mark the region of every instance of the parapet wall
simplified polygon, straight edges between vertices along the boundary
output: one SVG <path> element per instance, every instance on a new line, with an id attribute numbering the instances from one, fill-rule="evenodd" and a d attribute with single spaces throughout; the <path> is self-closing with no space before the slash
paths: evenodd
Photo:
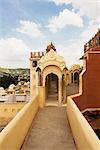
<path id="1" fill-rule="evenodd" d="M 33 99 L 26 104 L 21 110 L 14 118 L 4 129 L 0 134 L 0 150 L 19 150 L 21 148 L 21 144 L 22 145 L 26 135 L 34 118 L 39 106 L 38 100 L 38 96 L 35 95 Z"/>
<path id="2" fill-rule="evenodd" d="M 23 108 L 26 103 L 24 103 L 18 102 L 20 103 L 16 102 L 18 103 L 0 103 L 0 118 L 12 118 Z"/>
<path id="3" fill-rule="evenodd" d="M 80 86 L 81 92 L 79 96 L 77 96 L 73 97 L 73 99 L 81 111 L 82 110 L 89 108 L 100 108 L 100 64 L 99 66 L 100 62 L 100 46 L 99 46 L 95 48 L 85 54 L 84 57 L 85 64 L 86 64 L 82 74 L 81 74 L 80 78 L 81 82 L 80 80 Z"/>
<path id="4" fill-rule="evenodd" d="M 30 58 L 35 58 L 33 59 L 37 58 L 39 59 L 46 54 L 44 53 L 46 52 L 31 52 L 30 54 Z"/>
<path id="5" fill-rule="evenodd" d="M 99 150 L 100 148 L 100 142 L 99 138 L 98 138 L 93 130 L 87 121 L 78 108 L 74 102 L 70 97 L 68 97 L 67 104 L 67 112 L 68 118 L 72 131 L 73 135 L 76 145 L 77 149 L 80 150 Z"/>

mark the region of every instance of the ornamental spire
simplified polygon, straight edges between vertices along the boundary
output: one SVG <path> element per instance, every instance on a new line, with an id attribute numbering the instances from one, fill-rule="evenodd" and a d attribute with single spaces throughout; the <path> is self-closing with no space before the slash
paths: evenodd
<path id="1" fill-rule="evenodd" d="M 56 49 L 51 40 L 51 43 L 47 46 L 46 51 L 47 52 L 49 52 L 52 48 L 55 52 L 56 50 Z"/>

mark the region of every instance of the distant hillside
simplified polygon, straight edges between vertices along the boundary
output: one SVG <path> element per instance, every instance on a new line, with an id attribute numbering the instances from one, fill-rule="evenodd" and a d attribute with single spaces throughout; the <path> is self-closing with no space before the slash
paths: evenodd
<path id="1" fill-rule="evenodd" d="M 8 73 L 9 74 L 15 76 L 24 74 L 29 75 L 30 73 L 30 69 L 26 68 L 17 68 L 15 69 L 3 68 L 0 67 L 0 72 Z"/>
<path id="2" fill-rule="evenodd" d="M 0 72 L 9 73 L 9 69 L 0 67 Z"/>
<path id="3" fill-rule="evenodd" d="M 25 69 L 23 68 L 12 69 L 4 68 L 0 68 L 0 87 L 4 87 L 5 89 L 9 87 L 10 84 L 14 84 L 17 85 L 19 81 L 24 81 L 28 82 L 30 79 L 30 69 L 26 68 Z"/>

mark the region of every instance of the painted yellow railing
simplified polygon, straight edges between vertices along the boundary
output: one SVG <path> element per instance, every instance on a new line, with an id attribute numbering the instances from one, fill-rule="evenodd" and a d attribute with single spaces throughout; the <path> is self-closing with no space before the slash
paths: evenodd
<path id="1" fill-rule="evenodd" d="M 78 150 L 100 150 L 100 142 L 99 138 L 98 138 L 93 130 L 87 121 L 78 108 L 74 102 L 71 98 L 72 97 L 68 97 L 67 102 L 67 110 L 68 118 L 72 131 L 75 142 Z"/>
<path id="2" fill-rule="evenodd" d="M 32 99 L 34 100 L 28 101 L 30 102 L 26 104 L 14 118 L 5 128 L 0 134 L 0 150 L 19 150 L 21 146 L 22 145 L 26 135 L 31 125 L 33 119 L 35 115 L 38 110 L 39 106 L 38 100 L 38 96 L 36 96 Z"/>

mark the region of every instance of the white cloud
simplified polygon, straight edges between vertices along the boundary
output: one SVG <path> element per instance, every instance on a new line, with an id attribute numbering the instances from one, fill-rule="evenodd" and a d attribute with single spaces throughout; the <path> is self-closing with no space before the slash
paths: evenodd
<path id="1" fill-rule="evenodd" d="M 13 67 L 27 67 L 28 65 L 26 60 L 28 60 L 29 53 L 28 50 L 29 49 L 27 45 L 21 40 L 16 38 L 5 38 L 0 39 L 0 66 Z"/>
<path id="2" fill-rule="evenodd" d="M 71 25 L 79 27 L 83 27 L 83 21 L 81 17 L 77 14 L 73 12 L 68 10 L 69 9 L 65 9 L 61 12 L 60 12 L 58 16 L 52 17 L 49 21 L 49 25 L 47 26 L 52 33 L 53 31 L 53 33 L 57 32 L 57 30 L 61 29 L 68 25 Z"/>
<path id="3" fill-rule="evenodd" d="M 16 31 L 21 33 L 25 34 L 34 38 L 36 38 L 41 37 L 39 38 L 44 37 L 43 33 L 40 31 L 40 27 L 42 27 L 38 24 L 37 24 L 34 22 L 21 20 L 20 23 L 20 27 L 16 29 Z"/>
<path id="4" fill-rule="evenodd" d="M 74 8 L 79 9 L 80 13 L 80 14 L 88 16 L 90 19 L 94 19 L 94 20 L 99 18 L 100 16 L 100 1 L 98 0 L 92 0 L 94 1 L 90 0 L 76 0 L 78 1 L 72 0 L 72 4 Z"/>
<path id="5" fill-rule="evenodd" d="M 48 0 L 53 2 L 57 5 L 66 4 L 70 4 L 68 3 L 72 4 L 72 5 L 74 9 L 78 9 L 80 14 L 83 15 L 85 15 L 92 19 L 96 19 L 99 18 L 100 14 L 100 1 L 98 0 Z"/>
<path id="6" fill-rule="evenodd" d="M 62 44 L 57 44 L 57 50 L 60 55 L 64 57 L 66 62 L 66 66 L 69 68 L 74 64 L 78 64 L 82 65 L 82 61 L 79 60 L 79 57 L 80 59 L 82 55 L 83 57 L 84 45 L 84 40 L 82 39 L 78 39 L 76 40 L 66 41 L 64 45 L 64 43 Z"/>
<path id="7" fill-rule="evenodd" d="M 99 26 L 97 25 L 99 24 L 94 24 L 94 21 L 90 21 L 88 26 L 87 29 L 82 32 L 80 36 L 81 37 L 87 40 L 87 43 L 89 39 L 90 40 L 93 36 L 94 38 L 94 36 L 97 32 Z"/>

